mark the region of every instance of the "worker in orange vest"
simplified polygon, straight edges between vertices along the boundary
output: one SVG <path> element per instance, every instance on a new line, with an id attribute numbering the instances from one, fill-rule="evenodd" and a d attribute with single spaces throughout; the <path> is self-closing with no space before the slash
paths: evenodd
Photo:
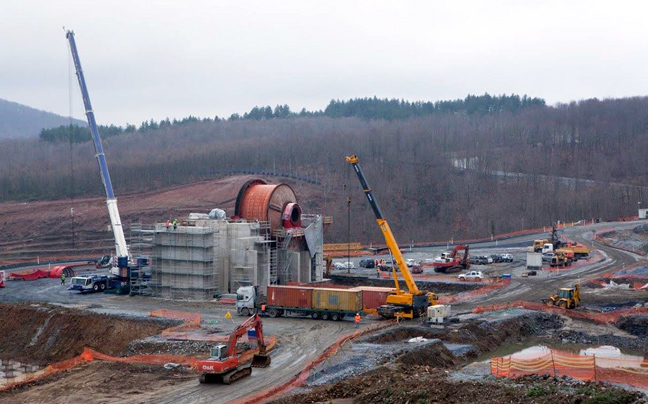
<path id="1" fill-rule="evenodd" d="M 261 306 L 261 316 L 265 316 L 266 310 L 266 305 L 264 304 L 262 305 Z"/>
<path id="2" fill-rule="evenodd" d="M 355 328 L 359 328 L 359 324 L 361 319 L 361 317 L 359 313 L 356 313 L 355 318 L 354 316 L 355 322 Z"/>

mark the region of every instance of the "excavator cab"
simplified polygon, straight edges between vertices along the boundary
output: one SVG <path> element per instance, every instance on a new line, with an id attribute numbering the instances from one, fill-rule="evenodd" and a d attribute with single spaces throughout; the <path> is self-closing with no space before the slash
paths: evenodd
<path id="1" fill-rule="evenodd" d="M 215 346 L 210 349 L 210 360 L 224 360 L 227 356 L 227 346 L 224 344 L 220 344 Z"/>

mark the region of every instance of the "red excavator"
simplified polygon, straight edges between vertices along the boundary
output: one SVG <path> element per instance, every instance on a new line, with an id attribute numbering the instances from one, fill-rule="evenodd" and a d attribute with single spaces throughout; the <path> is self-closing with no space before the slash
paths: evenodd
<path id="1" fill-rule="evenodd" d="M 469 253 L 469 245 L 458 245 L 450 252 L 445 252 L 433 261 L 434 272 L 447 273 L 460 270 L 466 270 L 470 268 Z M 458 254 L 458 251 L 463 251 L 463 254 Z"/>
<path id="2" fill-rule="evenodd" d="M 211 348 L 209 359 L 197 361 L 197 367 L 201 375 L 199 379 L 200 383 L 219 383 L 230 384 L 235 381 L 250 375 L 253 367 L 266 367 L 270 365 L 272 359 L 267 354 L 263 335 L 261 318 L 258 314 L 254 314 L 234 330 L 230 336 L 227 344 L 220 344 Z M 252 362 L 248 365 L 241 364 L 236 349 L 237 340 L 246 333 L 250 328 L 255 330 L 259 350 L 258 354 L 254 355 Z"/>

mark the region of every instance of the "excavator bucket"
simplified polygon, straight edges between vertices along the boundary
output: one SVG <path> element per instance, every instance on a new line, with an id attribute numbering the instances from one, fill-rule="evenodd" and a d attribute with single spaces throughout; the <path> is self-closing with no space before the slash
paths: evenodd
<path id="1" fill-rule="evenodd" d="M 251 366 L 254 367 L 264 368 L 270 365 L 271 363 L 271 358 L 269 355 L 261 354 L 254 354 Z"/>

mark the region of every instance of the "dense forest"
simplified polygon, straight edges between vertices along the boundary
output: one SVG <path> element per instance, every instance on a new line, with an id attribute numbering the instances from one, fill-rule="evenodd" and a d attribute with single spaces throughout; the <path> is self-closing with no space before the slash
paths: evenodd
<path id="1" fill-rule="evenodd" d="M 256 169 L 289 172 L 317 179 L 315 198 L 299 201 L 305 212 L 322 212 L 335 217 L 335 223 L 327 234 L 327 241 L 346 241 L 347 196 L 351 196 L 352 238 L 362 242 L 383 241 L 370 208 L 349 165 L 343 156 L 356 153 L 384 214 L 399 240 L 441 240 L 473 238 L 547 225 L 554 222 L 596 218 L 611 219 L 635 215 L 637 207 L 644 197 L 648 178 L 648 97 L 604 100 L 594 99 L 548 107 L 542 100 L 514 96 L 492 98 L 489 105 L 475 108 L 464 101 L 448 111 L 444 103 L 434 103 L 431 113 L 398 114 L 393 111 L 420 110 L 409 102 L 367 99 L 333 103 L 341 111 L 355 103 L 393 105 L 390 116 L 379 119 L 360 112 L 354 115 L 294 114 L 269 118 L 189 119 L 183 122 L 147 123 L 144 129 L 135 127 L 104 139 L 104 148 L 117 194 L 156 189 L 218 177 L 229 171 Z M 91 142 L 53 142 L 41 140 L 3 141 L 0 156 L 4 168 L 0 174 L 0 200 L 52 199 L 103 194 Z"/>
<path id="2" fill-rule="evenodd" d="M 308 111 L 303 109 L 298 113 L 291 112 L 289 105 L 277 105 L 274 109 L 270 106 L 260 107 L 256 106 L 242 115 L 234 113 L 226 120 L 264 120 L 322 116 L 334 118 L 349 117 L 355 117 L 386 120 L 403 119 L 419 116 L 425 116 L 440 113 L 478 114 L 482 115 L 503 112 L 516 112 L 530 107 L 545 106 L 545 101 L 541 99 L 515 95 L 492 96 L 488 94 L 480 96 L 469 95 L 463 100 L 440 101 L 434 102 L 411 102 L 394 99 L 362 98 L 346 101 L 332 100 L 324 111 Z M 134 125 L 129 125 L 124 128 L 117 126 L 98 126 L 102 138 L 135 132 L 143 132 L 171 127 L 172 128 L 195 122 L 217 122 L 221 120 L 218 116 L 200 119 L 194 116 L 190 116 L 179 120 L 172 120 L 168 118 L 159 122 L 152 120 L 143 122 L 138 128 Z M 74 125 L 62 125 L 56 128 L 43 129 L 40 134 L 41 140 L 55 142 L 65 141 L 78 142 L 84 142 L 91 139 L 91 135 L 85 128 Z"/>

